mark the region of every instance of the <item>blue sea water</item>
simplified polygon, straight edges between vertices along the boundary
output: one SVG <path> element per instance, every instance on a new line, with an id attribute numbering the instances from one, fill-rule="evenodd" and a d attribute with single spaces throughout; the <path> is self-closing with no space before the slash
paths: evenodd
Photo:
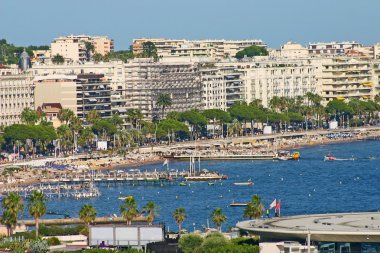
<path id="1" fill-rule="evenodd" d="M 317 146 L 300 149 L 302 158 L 298 161 L 201 161 L 201 167 L 228 175 L 228 180 L 218 182 L 211 186 L 206 182 L 191 182 L 189 186 L 170 185 L 142 186 L 134 186 L 127 184 L 98 184 L 102 194 L 99 198 L 77 200 L 71 199 L 52 199 L 48 201 L 48 211 L 68 214 L 73 217 L 77 217 L 81 206 L 87 203 L 92 204 L 97 210 L 98 216 L 103 216 L 115 214 L 119 215 L 119 208 L 122 203 L 118 196 L 134 195 L 141 209 L 149 201 L 154 201 L 160 208 L 156 222 L 164 222 L 172 231 L 176 231 L 177 227 L 172 217 L 172 213 L 177 206 L 186 208 L 187 218 L 182 225 L 189 230 L 199 229 L 207 225 L 207 219 L 214 208 L 220 207 L 229 219 L 223 226 L 224 231 L 230 226 L 234 226 L 242 217 L 244 207 L 229 207 L 231 202 L 248 202 L 253 194 L 260 194 L 266 207 L 276 198 L 281 201 L 281 216 L 336 212 L 375 211 L 380 210 L 380 141 L 365 141 L 359 142 Z M 323 161 L 323 157 L 330 151 L 337 158 L 348 158 L 355 157 L 355 160 L 337 161 Z M 170 169 L 184 170 L 188 168 L 188 162 L 170 162 Z M 163 169 L 162 164 L 139 166 L 141 170 Z M 233 182 L 246 181 L 250 179 L 256 183 L 252 186 L 235 186 Z"/>

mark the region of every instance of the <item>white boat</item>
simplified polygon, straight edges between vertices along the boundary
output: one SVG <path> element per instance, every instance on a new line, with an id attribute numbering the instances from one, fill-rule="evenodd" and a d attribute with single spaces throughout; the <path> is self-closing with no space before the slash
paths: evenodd
<path id="1" fill-rule="evenodd" d="M 248 186 L 246 185 L 250 186 L 254 184 L 253 182 L 249 181 L 247 182 L 235 182 L 234 185 L 241 186 Z"/>
<path id="2" fill-rule="evenodd" d="M 198 158 L 199 169 L 197 172 L 195 166 L 195 162 L 194 157 L 191 157 L 190 160 L 190 164 L 189 171 L 188 175 L 184 177 L 186 181 L 209 181 L 224 180 L 228 179 L 228 177 L 222 174 L 220 174 L 216 172 L 211 172 L 205 169 L 201 171 L 200 166 L 200 158 Z"/>

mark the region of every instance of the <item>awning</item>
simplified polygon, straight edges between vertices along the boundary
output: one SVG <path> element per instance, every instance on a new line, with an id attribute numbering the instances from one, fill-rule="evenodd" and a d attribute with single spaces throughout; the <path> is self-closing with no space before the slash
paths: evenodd
<path id="1" fill-rule="evenodd" d="M 125 108 L 117 108 L 117 111 L 120 112 L 127 112 L 127 109 Z"/>

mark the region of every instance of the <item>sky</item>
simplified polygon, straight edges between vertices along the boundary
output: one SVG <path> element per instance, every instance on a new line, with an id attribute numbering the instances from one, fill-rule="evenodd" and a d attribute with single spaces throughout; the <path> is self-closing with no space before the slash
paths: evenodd
<path id="1" fill-rule="evenodd" d="M 155 37 L 179 39 L 261 39 L 271 47 L 276 48 L 288 41 L 294 41 L 305 45 L 309 42 L 326 41 L 340 41 L 355 40 L 364 44 L 369 45 L 380 41 L 379 25 L 380 21 L 380 0 L 233 0 L 78 0 L 0 0 L 0 38 L 5 38 L 9 42 L 19 46 L 36 45 L 49 45 L 52 40 L 58 36 L 74 34 L 107 35 L 114 40 L 116 50 L 128 49 L 134 38 L 146 37 L 151 38 Z"/>

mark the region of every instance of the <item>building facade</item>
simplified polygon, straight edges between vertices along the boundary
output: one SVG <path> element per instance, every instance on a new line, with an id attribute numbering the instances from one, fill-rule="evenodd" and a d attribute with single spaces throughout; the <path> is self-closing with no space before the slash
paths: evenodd
<path id="1" fill-rule="evenodd" d="M 254 45 L 266 47 L 266 44 L 260 40 L 178 40 L 155 38 L 142 38 L 133 40 L 133 44 L 132 46 L 134 54 L 139 54 L 143 52 L 143 43 L 148 41 L 154 43 L 157 49 L 157 55 L 161 58 L 210 58 L 216 60 L 220 60 L 231 57 L 234 57 L 237 52 L 242 50 L 247 47 Z"/>
<path id="2" fill-rule="evenodd" d="M 362 47 L 362 44 L 359 43 L 354 41 L 348 42 L 350 41 L 345 41 L 347 42 L 325 42 L 309 43 L 308 47 L 309 53 L 310 55 L 314 55 L 318 56 L 323 55 L 344 55 L 347 49 L 348 50 Z"/>
<path id="3" fill-rule="evenodd" d="M 321 61 L 321 70 L 318 85 L 320 88 L 324 104 L 326 104 L 330 101 L 335 100 L 349 101 L 351 99 L 368 100 L 373 99 L 378 92 L 379 88 L 378 73 L 378 64 L 374 61 L 366 59 L 343 57 L 337 58 L 326 58 Z"/>
<path id="4" fill-rule="evenodd" d="M 94 47 L 94 53 L 98 53 L 104 56 L 108 53 L 114 50 L 113 40 L 112 40 L 105 36 L 99 36 L 77 35 L 79 36 L 69 35 L 71 36 L 60 37 L 55 39 L 51 44 L 51 58 L 59 54 L 65 58 L 66 62 L 81 63 L 85 62 L 88 58 L 86 46 L 86 42 L 91 43 Z"/>
<path id="5" fill-rule="evenodd" d="M 9 125 L 22 122 L 20 118 L 22 112 L 25 108 L 29 108 L 34 109 L 34 88 L 32 78 L 33 80 L 32 74 L 24 72 L 20 72 L 17 66 L 8 66 L 0 65 L 0 125 Z"/>
<path id="6" fill-rule="evenodd" d="M 127 109 L 133 108 L 141 110 L 146 120 L 150 120 L 156 117 L 161 118 L 161 108 L 157 103 L 157 99 L 160 94 L 169 94 L 172 100 L 172 105 L 166 108 L 165 114 L 171 111 L 183 112 L 193 108 L 201 109 L 201 84 L 200 75 L 197 66 L 192 63 L 172 63 L 154 62 L 150 60 L 139 59 L 130 62 L 125 65 L 126 95 L 126 101 Z"/>

